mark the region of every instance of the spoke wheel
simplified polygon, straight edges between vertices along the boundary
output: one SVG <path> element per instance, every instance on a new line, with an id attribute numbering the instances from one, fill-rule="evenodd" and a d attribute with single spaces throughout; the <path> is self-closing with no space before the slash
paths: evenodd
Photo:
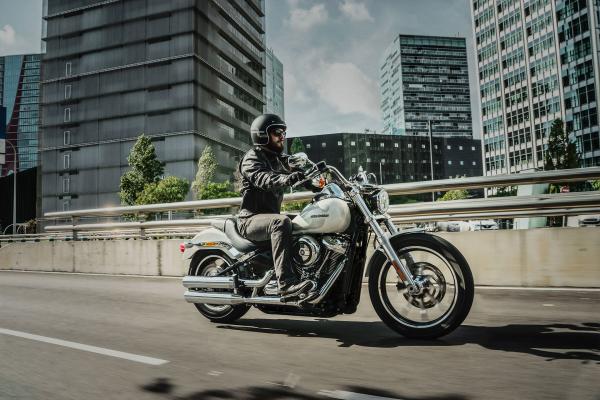
<path id="1" fill-rule="evenodd" d="M 223 323 L 232 322 L 240 318 L 249 310 L 249 306 L 245 305 L 233 305 L 205 304 L 195 303 L 194 305 L 200 313 L 213 322 L 221 322 Z M 199 276 L 217 276 L 226 268 L 232 264 L 225 256 L 217 255 L 208 255 L 190 268 L 190 275 Z M 231 292 L 230 290 L 216 289 L 195 289 L 204 292 L 213 292 L 217 291 L 226 292 Z"/>

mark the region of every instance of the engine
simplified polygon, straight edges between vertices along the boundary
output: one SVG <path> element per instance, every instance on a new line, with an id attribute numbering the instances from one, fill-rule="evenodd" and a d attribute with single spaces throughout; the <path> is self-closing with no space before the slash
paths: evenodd
<path id="1" fill-rule="evenodd" d="M 329 274 L 338 264 L 338 260 L 345 254 L 350 241 L 345 237 L 341 235 L 309 236 L 305 235 L 297 238 L 294 243 L 292 249 L 292 258 L 298 274 L 303 279 L 317 279 L 323 274 Z"/>

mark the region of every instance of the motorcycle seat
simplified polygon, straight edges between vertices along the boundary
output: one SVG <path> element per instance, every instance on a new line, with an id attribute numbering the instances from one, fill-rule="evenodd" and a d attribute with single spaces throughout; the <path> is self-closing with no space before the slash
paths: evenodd
<path id="1" fill-rule="evenodd" d="M 237 228 L 237 223 L 236 219 L 232 218 L 227 218 L 223 223 L 223 228 L 217 227 L 222 230 L 231 241 L 232 245 L 239 251 L 244 253 L 249 252 L 262 247 L 267 247 L 270 245 L 270 241 L 258 242 L 253 242 L 241 236 Z"/>

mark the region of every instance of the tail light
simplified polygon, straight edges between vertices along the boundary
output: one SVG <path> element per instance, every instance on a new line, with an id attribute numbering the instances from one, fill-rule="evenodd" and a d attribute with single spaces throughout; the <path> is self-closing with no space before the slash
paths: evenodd
<path id="1" fill-rule="evenodd" d="M 180 243 L 179 248 L 181 253 L 184 253 L 186 248 L 186 247 L 185 243 Z"/>

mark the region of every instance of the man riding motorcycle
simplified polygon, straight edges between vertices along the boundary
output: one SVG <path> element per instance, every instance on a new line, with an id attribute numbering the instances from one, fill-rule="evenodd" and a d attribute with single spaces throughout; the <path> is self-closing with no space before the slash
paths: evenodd
<path id="1" fill-rule="evenodd" d="M 300 171 L 292 172 L 287 163 L 288 156 L 283 153 L 286 131 L 286 124 L 279 116 L 272 114 L 263 114 L 254 119 L 251 125 L 251 136 L 254 147 L 246 153 L 240 163 L 239 168 L 242 179 L 242 201 L 237 224 L 240 234 L 250 241 L 260 242 L 271 240 L 273 259 L 279 292 L 282 297 L 291 297 L 306 293 L 314 287 L 314 282 L 307 280 L 301 282 L 295 273 L 291 262 L 292 224 L 290 218 L 280 213 L 284 189 L 305 179 L 305 175 Z"/>

